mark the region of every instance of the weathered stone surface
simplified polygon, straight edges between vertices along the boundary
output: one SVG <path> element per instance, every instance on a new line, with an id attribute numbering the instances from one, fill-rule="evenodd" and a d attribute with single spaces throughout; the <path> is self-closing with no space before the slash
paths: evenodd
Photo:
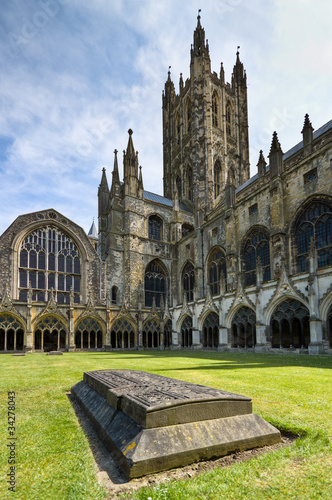
<path id="1" fill-rule="evenodd" d="M 49 355 L 63 355 L 63 352 L 59 351 L 50 351 L 46 354 Z"/>
<path id="2" fill-rule="evenodd" d="M 75 385 L 72 389 L 73 394 L 83 408 L 106 445 L 115 455 L 119 464 L 129 479 L 151 473 L 185 465 L 202 460 L 219 457 L 234 452 L 275 443 L 280 441 L 280 432 L 262 419 L 251 412 L 251 399 L 246 397 L 199 385 L 137 371 L 127 370 L 105 370 L 84 373 L 84 380 Z"/>

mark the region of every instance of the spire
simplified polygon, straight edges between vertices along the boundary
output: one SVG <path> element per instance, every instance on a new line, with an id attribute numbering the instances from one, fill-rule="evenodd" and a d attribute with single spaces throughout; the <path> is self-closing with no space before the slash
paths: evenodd
<path id="1" fill-rule="evenodd" d="M 225 77 L 224 66 L 223 68 L 223 64 L 221 61 L 220 70 L 220 79 L 223 84 L 224 84 Z"/>
<path id="2" fill-rule="evenodd" d="M 240 60 L 239 53 L 240 46 L 237 47 L 236 58 L 236 62 L 233 69 L 232 78 L 232 86 L 234 89 L 235 85 L 235 84 L 239 86 L 246 86 L 246 75 L 243 64 Z"/>
<path id="3" fill-rule="evenodd" d="M 179 92 L 181 93 L 182 90 L 184 85 L 183 82 L 182 72 L 181 74 L 180 72 L 179 87 Z"/>
<path id="4" fill-rule="evenodd" d="M 115 183 L 120 184 L 119 173 L 118 169 L 118 165 L 117 154 L 118 152 L 115 148 L 114 153 L 114 162 L 113 173 L 112 184 Z"/>
<path id="5" fill-rule="evenodd" d="M 264 151 L 260 150 L 259 157 L 257 165 L 258 169 L 258 175 L 261 176 L 265 174 L 266 172 L 266 166 L 267 164 L 264 157 L 263 152 Z"/>
<path id="6" fill-rule="evenodd" d="M 128 131 L 129 136 L 127 148 L 124 152 L 124 180 L 125 194 L 133 196 L 137 196 L 138 186 L 138 152 L 135 152 L 132 136 L 133 132 L 130 128 Z"/>
<path id="7" fill-rule="evenodd" d="M 201 9 L 199 9 L 199 12 L 197 18 L 197 26 L 194 32 L 194 43 L 191 49 L 191 60 L 193 61 L 194 58 L 197 57 L 204 55 L 209 59 L 209 49 L 207 41 L 205 41 L 205 31 L 203 27 L 201 25 L 201 18 L 200 13 Z"/>
<path id="8" fill-rule="evenodd" d="M 270 152 L 268 156 L 270 161 L 270 173 L 271 177 L 276 177 L 274 176 L 280 175 L 283 169 L 283 153 L 276 131 L 274 131 L 271 145 Z"/>
<path id="9" fill-rule="evenodd" d="M 98 234 L 97 229 L 95 225 L 94 218 L 92 224 L 88 233 L 88 236 L 95 239 L 98 239 Z"/>
<path id="10" fill-rule="evenodd" d="M 304 125 L 302 130 L 303 140 L 304 153 L 309 155 L 312 151 L 313 132 L 314 128 L 313 128 L 308 114 L 305 115 Z"/>
<path id="11" fill-rule="evenodd" d="M 139 170 L 138 187 L 138 195 L 140 199 L 143 199 L 144 193 L 143 181 L 142 174 L 142 168 L 140 165 Z"/>
<path id="12" fill-rule="evenodd" d="M 108 206 L 109 190 L 106 174 L 106 171 L 104 167 L 102 170 L 102 176 L 100 184 L 98 190 L 98 210 L 99 216 L 107 214 L 108 210 Z"/>

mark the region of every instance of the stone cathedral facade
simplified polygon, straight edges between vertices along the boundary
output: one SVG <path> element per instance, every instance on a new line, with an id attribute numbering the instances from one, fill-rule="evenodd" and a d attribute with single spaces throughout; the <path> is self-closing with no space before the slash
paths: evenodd
<path id="1" fill-rule="evenodd" d="M 225 82 L 223 65 L 219 74 L 212 72 L 208 45 L 199 15 L 191 52 L 189 79 L 184 82 L 181 75 L 177 91 L 169 73 L 162 96 L 163 130 L 163 196 L 144 190 L 142 173 L 131 130 L 123 157 L 123 180 L 119 178 L 118 157 L 116 149 L 110 185 L 104 168 L 98 192 L 98 232 L 93 222 L 88 236 L 81 228 L 54 209 L 19 216 L 0 238 L 0 352 L 20 351 L 148 349 L 181 349 L 254 350 L 258 352 L 291 351 L 319 354 L 332 352 L 332 120 L 315 131 L 307 114 L 302 129 L 302 141 L 284 154 L 275 131 L 266 158 L 261 150 L 258 160 L 258 173 L 250 179 L 246 74 L 238 52 L 230 83 Z"/>

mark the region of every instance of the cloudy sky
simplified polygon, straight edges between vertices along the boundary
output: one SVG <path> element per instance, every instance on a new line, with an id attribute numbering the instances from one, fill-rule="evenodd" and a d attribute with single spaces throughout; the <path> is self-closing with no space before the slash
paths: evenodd
<path id="1" fill-rule="evenodd" d="M 308 111 L 315 130 L 331 119 L 332 43 L 331 28 L 332 4 L 329 0 L 177 0 L 1 0 L 0 23 L 0 59 L 1 69 L 0 90 L 0 178 L 1 192 L 0 235 L 18 215 L 48 208 L 55 208 L 88 231 L 93 217 L 97 218 L 97 193 L 102 167 L 106 166 L 109 182 L 113 163 L 113 149 L 121 151 L 126 147 L 129 127 L 134 130 L 134 144 L 139 153 L 145 189 L 162 194 L 162 141 L 161 96 L 169 65 L 177 89 L 180 71 L 185 79 L 189 76 L 189 57 L 198 8 L 202 8 L 201 21 L 209 41 L 212 69 L 218 72 L 222 61 L 229 82 L 235 60 L 236 48 L 240 45 L 240 57 L 247 71 L 248 85 L 251 173 L 255 173 L 259 149 L 268 154 L 273 130 L 277 130 L 284 153 L 300 140 L 304 116 Z"/>

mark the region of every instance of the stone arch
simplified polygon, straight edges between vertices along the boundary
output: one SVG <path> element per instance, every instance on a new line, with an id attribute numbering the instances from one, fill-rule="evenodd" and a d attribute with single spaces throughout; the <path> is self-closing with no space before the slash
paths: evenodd
<path id="1" fill-rule="evenodd" d="M 75 328 L 75 341 L 76 349 L 102 349 L 104 345 L 103 338 L 103 332 L 104 328 L 99 320 L 91 316 L 87 316 L 79 320 Z"/>
<path id="2" fill-rule="evenodd" d="M 134 348 L 137 343 L 137 337 L 136 326 L 132 320 L 125 316 L 119 318 L 115 318 L 111 325 L 111 348 L 115 349 Z"/>
<path id="3" fill-rule="evenodd" d="M 219 317 L 216 312 L 210 311 L 205 317 L 203 324 L 202 331 L 203 336 L 202 341 L 203 347 L 208 348 L 217 348 L 219 344 Z"/>
<path id="4" fill-rule="evenodd" d="M 251 286 L 256 284 L 257 259 L 259 256 L 262 266 L 263 282 L 271 279 L 270 241 L 270 235 L 268 229 L 264 226 L 252 226 L 242 240 L 241 249 L 241 257 L 242 267 L 244 274 L 244 286 Z"/>
<path id="5" fill-rule="evenodd" d="M 181 275 L 181 279 L 182 289 L 185 294 L 186 292 L 186 297 L 188 302 L 193 300 L 194 298 L 194 290 L 196 278 L 195 273 L 194 265 L 191 260 L 187 260 L 184 264 L 182 268 Z"/>
<path id="6" fill-rule="evenodd" d="M 159 241 L 163 240 L 164 220 L 159 214 L 158 214 L 153 213 L 148 216 L 148 231 L 149 239 Z"/>
<path id="7" fill-rule="evenodd" d="M 219 115 L 220 103 L 218 94 L 216 90 L 215 89 L 212 95 L 212 125 L 216 127 L 219 127 Z"/>
<path id="8" fill-rule="evenodd" d="M 145 269 L 144 278 L 145 307 L 152 307 L 154 298 L 156 307 L 161 307 L 161 300 L 165 303 L 168 291 L 168 279 L 169 275 L 168 271 L 166 267 L 162 261 L 158 259 L 152 259 L 147 265 Z"/>
<path id="9" fill-rule="evenodd" d="M 223 172 L 220 159 L 217 159 L 214 164 L 213 174 L 214 190 L 214 196 L 215 200 L 222 192 L 223 186 L 224 185 Z"/>
<path id="10" fill-rule="evenodd" d="M 68 344 L 68 331 L 67 326 L 63 320 L 58 315 L 51 314 L 41 316 L 36 323 L 34 330 L 34 346 L 35 350 L 39 350 L 47 352 L 53 350 L 63 350 L 67 348 Z"/>
<path id="11" fill-rule="evenodd" d="M 0 315 L 0 351 L 23 351 L 25 346 L 24 347 L 25 330 L 26 332 L 25 326 L 22 321 L 14 314 L 10 312 L 2 312 Z"/>
<path id="12" fill-rule="evenodd" d="M 158 348 L 160 345 L 160 321 L 156 318 L 148 318 L 143 325 L 143 348 Z"/>
<path id="13" fill-rule="evenodd" d="M 220 246 L 214 246 L 209 253 L 206 260 L 207 277 L 211 292 L 211 295 L 220 295 L 220 284 L 221 272 L 223 272 L 226 284 L 227 273 L 226 262 L 226 258 L 224 249 Z"/>
<path id="14" fill-rule="evenodd" d="M 287 299 L 291 300 L 295 300 L 301 303 L 304 307 L 308 308 L 309 306 L 307 302 L 301 297 L 297 295 L 289 293 L 286 293 L 281 296 L 278 296 L 276 300 L 272 298 L 271 303 L 269 303 L 264 312 L 264 317 L 265 323 L 266 325 L 270 324 L 271 320 L 274 310 L 278 307 L 280 303 Z"/>
<path id="15" fill-rule="evenodd" d="M 293 348 L 308 347 L 310 340 L 310 336 L 309 311 L 308 307 L 298 300 L 293 298 L 287 298 L 287 299 L 280 301 L 276 307 L 275 307 L 270 319 L 271 341 L 272 348 Z"/>
<path id="16" fill-rule="evenodd" d="M 192 335 L 193 321 L 191 316 L 187 315 L 186 315 L 182 321 L 181 325 L 180 334 L 180 343 L 181 347 L 186 348 L 190 348 L 192 345 Z"/>
<path id="17" fill-rule="evenodd" d="M 19 293 L 19 278 L 20 256 L 20 250 L 25 239 L 31 234 L 39 231 L 46 227 L 52 227 L 61 232 L 70 238 L 77 248 L 80 256 L 81 264 L 81 288 L 82 302 L 86 301 L 85 291 L 87 279 L 87 267 L 90 259 L 85 245 L 82 239 L 77 236 L 72 230 L 69 224 L 64 224 L 57 219 L 42 219 L 26 225 L 23 230 L 19 231 L 14 238 L 11 247 L 13 253 L 13 257 L 11 261 L 13 281 L 12 296 L 14 299 L 18 299 Z"/>
<path id="18" fill-rule="evenodd" d="M 242 305 L 233 312 L 231 323 L 231 329 L 232 347 L 249 348 L 253 348 L 256 342 L 256 314 L 254 310 L 246 305 Z"/>
<path id="19" fill-rule="evenodd" d="M 292 265 L 294 272 L 308 272 L 308 256 L 311 239 L 313 239 L 317 253 L 318 261 L 318 267 L 322 267 L 332 264 L 332 246 L 331 242 L 332 236 L 332 202 L 331 198 L 316 195 L 310 198 L 299 207 L 290 225 Z"/>

